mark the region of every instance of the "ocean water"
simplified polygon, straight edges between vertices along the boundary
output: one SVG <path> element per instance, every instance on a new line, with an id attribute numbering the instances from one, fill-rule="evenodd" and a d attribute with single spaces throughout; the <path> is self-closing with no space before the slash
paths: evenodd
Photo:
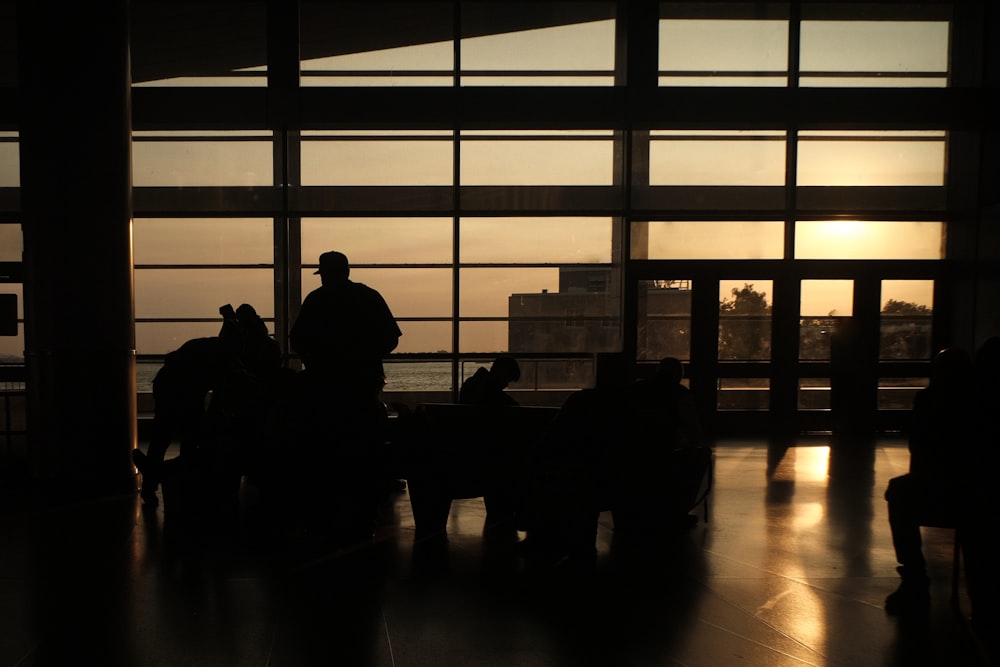
<path id="1" fill-rule="evenodd" d="M 451 387 L 451 364 L 447 362 L 385 362 L 386 382 L 385 391 L 392 392 L 431 391 L 448 391 Z M 161 366 L 160 363 L 138 363 L 136 369 L 137 392 L 148 393 L 152 391 L 152 381 Z M 477 366 L 466 363 L 466 373 L 474 372 Z"/>

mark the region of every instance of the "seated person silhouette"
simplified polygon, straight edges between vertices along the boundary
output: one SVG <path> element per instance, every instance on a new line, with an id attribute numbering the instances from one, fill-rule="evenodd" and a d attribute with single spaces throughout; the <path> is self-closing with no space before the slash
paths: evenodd
<path id="1" fill-rule="evenodd" d="M 212 405 L 224 428 L 226 438 L 230 441 L 229 454 L 232 458 L 230 465 L 250 476 L 268 463 L 263 458 L 266 429 L 275 404 L 293 379 L 294 372 L 284 366 L 280 346 L 270 335 L 265 322 L 250 304 L 242 304 L 236 310 L 235 324 L 239 330 L 241 343 L 239 361 L 245 374 L 235 376 L 243 382 L 229 384 L 229 392 L 223 392 L 217 399 L 214 390 Z"/>
<path id="2" fill-rule="evenodd" d="M 962 545 L 966 579 L 966 586 L 971 608 L 971 618 L 973 629 L 987 647 L 988 651 L 995 655 L 1000 653 L 1000 573 L 996 565 L 1000 560 L 1000 553 L 995 536 L 996 526 L 1000 524 L 1000 488 L 996 483 L 996 471 L 1000 465 L 1000 336 L 991 336 L 980 345 L 974 356 L 976 431 L 971 480 L 964 515 L 966 522 L 962 527 Z"/>
<path id="3" fill-rule="evenodd" d="M 599 513 L 608 508 L 610 488 L 619 468 L 617 448 L 628 413 L 628 389 L 630 381 L 625 359 L 621 354 L 608 353 L 595 356 L 595 386 L 572 393 L 560 408 L 551 425 L 543 448 L 533 466 L 536 476 L 530 481 L 518 525 L 528 533 L 520 548 L 525 555 L 543 561 L 588 564 L 596 557 L 596 542 Z"/>
<path id="4" fill-rule="evenodd" d="M 133 461 L 142 476 L 140 495 L 145 505 L 155 507 L 158 503 L 156 492 L 161 480 L 164 457 L 170 445 L 177 439 L 181 455 L 200 447 L 212 420 L 225 417 L 240 404 L 240 400 L 257 386 L 257 381 L 248 373 L 241 356 L 244 351 L 245 334 L 232 307 L 227 305 L 219 309 L 225 320 L 218 336 L 192 339 L 166 355 L 163 365 L 153 380 L 154 417 L 150 439 L 146 452 L 136 449 L 132 453 Z"/>
<path id="5" fill-rule="evenodd" d="M 693 396 L 688 388 L 683 385 L 684 371 L 682 362 L 674 357 L 664 357 L 658 363 L 656 373 L 650 377 L 637 380 L 630 390 L 633 409 L 661 414 L 670 433 L 664 433 L 669 444 L 674 448 L 695 447 L 703 444 L 704 438 Z"/>
<path id="6" fill-rule="evenodd" d="M 693 451 L 705 444 L 696 406 L 690 390 L 682 384 L 684 372 L 682 362 L 673 356 L 660 359 L 654 375 L 636 381 L 629 390 L 629 418 L 622 428 L 623 437 L 619 446 L 620 458 L 620 475 L 616 480 L 614 517 L 616 533 L 654 530 L 657 526 L 683 527 L 697 524 L 697 517 L 689 513 L 701 487 L 711 455 L 706 451 Z"/>
<path id="7" fill-rule="evenodd" d="M 489 369 L 481 367 L 463 383 L 459 396 L 459 404 L 481 406 L 484 410 L 476 414 L 477 422 L 475 429 L 478 434 L 472 437 L 481 440 L 474 445 L 484 449 L 491 462 L 490 467 L 499 483 L 493 484 L 484 494 L 484 503 L 487 511 L 486 526 L 491 529 L 498 527 L 497 534 L 509 527 L 512 531 L 519 494 L 518 488 L 523 466 L 523 449 L 519 447 L 518 438 L 512 436 L 505 415 L 495 413 L 490 409 L 519 406 L 518 402 L 504 391 L 510 384 L 520 379 L 520 368 L 516 358 L 502 354 L 494 359 Z"/>
<path id="8" fill-rule="evenodd" d="M 495 358 L 488 370 L 481 367 L 462 384 L 459 397 L 459 403 L 464 404 L 488 406 L 511 406 L 518 405 L 517 401 L 504 391 L 510 383 L 520 380 L 520 366 L 513 356 L 502 355 Z"/>
<path id="9" fill-rule="evenodd" d="M 919 391 L 914 398 L 909 435 L 910 467 L 908 473 L 890 480 L 885 495 L 888 505 L 889 521 L 901 582 L 897 590 L 885 598 L 885 609 L 889 614 L 902 615 L 926 611 L 929 604 L 929 581 L 919 526 L 954 521 L 963 498 L 965 488 L 973 473 L 971 451 L 974 435 L 974 402 L 971 359 L 967 352 L 958 348 L 946 348 L 936 354 L 932 362 L 929 386 Z"/>

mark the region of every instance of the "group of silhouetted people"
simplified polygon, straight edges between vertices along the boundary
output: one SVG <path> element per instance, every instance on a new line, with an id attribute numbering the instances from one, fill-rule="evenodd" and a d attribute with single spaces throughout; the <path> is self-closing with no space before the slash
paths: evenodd
<path id="1" fill-rule="evenodd" d="M 146 505 L 155 507 L 158 503 L 156 492 L 168 469 L 164 457 L 170 445 L 177 441 L 185 461 L 199 460 L 204 464 L 214 458 L 226 455 L 221 442 L 231 426 L 247 427 L 232 435 L 250 447 L 248 440 L 262 424 L 254 422 L 267 404 L 269 395 L 282 369 L 281 352 L 276 342 L 269 336 L 266 325 L 251 305 L 243 304 L 236 310 L 227 305 L 220 309 L 224 321 L 218 336 L 191 339 L 167 355 L 152 384 L 155 412 L 147 451 L 133 450 L 133 460 L 142 475 L 141 498 Z"/>
<path id="2" fill-rule="evenodd" d="M 387 414 L 379 396 L 384 381 L 383 358 L 397 346 L 401 332 L 382 296 L 372 288 L 350 280 L 348 258 L 340 252 L 326 252 L 319 259 L 321 286 L 306 296 L 290 334 L 291 347 L 303 360 L 304 370 L 297 374 L 284 366 L 279 346 L 251 304 L 219 309 L 224 321 L 218 336 L 191 339 L 167 355 L 153 382 L 154 417 L 147 451 L 133 450 L 133 459 L 142 476 L 140 495 L 145 506 L 156 507 L 158 487 L 171 485 L 171 497 L 196 505 L 209 499 L 189 496 L 243 477 L 252 481 L 277 513 L 276 523 L 289 522 L 300 516 L 356 539 L 371 536 L 374 526 L 379 457 Z M 179 443 L 179 456 L 164 461 L 169 445 Z M 195 489 L 192 479 L 206 480 Z"/>
<path id="3" fill-rule="evenodd" d="M 884 605 L 889 613 L 905 616 L 926 612 L 930 601 L 930 580 L 922 547 L 920 526 L 954 526 L 964 557 L 967 588 L 975 623 L 990 632 L 997 631 L 997 604 L 1000 591 L 997 564 L 1000 551 L 994 544 L 994 532 L 1000 518 L 1000 491 L 995 482 L 995 470 L 1000 457 L 1000 391 L 996 385 L 1000 375 L 1000 336 L 988 338 L 973 355 L 955 346 L 937 352 L 932 362 L 930 384 L 915 395 L 909 432 L 910 472 L 890 480 L 886 493 L 890 525 L 901 581 L 898 589 L 887 597 Z"/>
<path id="4" fill-rule="evenodd" d="M 617 535 L 633 537 L 658 535 L 691 524 L 691 510 L 710 463 L 697 413 L 688 389 L 683 384 L 683 364 L 673 356 L 661 360 L 653 376 L 633 382 L 628 362 L 621 354 L 600 354 L 595 357 L 594 386 L 572 393 L 554 415 L 533 451 L 524 451 L 506 490 L 515 528 L 527 534 L 517 549 L 530 559 L 547 563 L 591 563 L 596 555 L 596 540 L 599 514 L 611 511 Z M 506 355 L 495 358 L 489 369 L 481 368 L 466 380 L 460 392 L 460 402 L 501 409 L 518 404 L 504 389 L 521 376 L 516 360 Z M 487 496 L 487 521 L 494 514 Z M 499 420 L 510 416 L 500 411 Z M 704 456 L 691 457 L 695 450 Z"/>

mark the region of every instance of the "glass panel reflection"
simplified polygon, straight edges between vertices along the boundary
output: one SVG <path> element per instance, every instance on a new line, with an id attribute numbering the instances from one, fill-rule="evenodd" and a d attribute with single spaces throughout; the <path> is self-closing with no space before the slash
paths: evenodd
<path id="1" fill-rule="evenodd" d="M 388 360 L 383 365 L 386 376 L 385 392 L 434 391 L 447 391 L 451 389 L 451 363 L 427 361 L 415 362 Z"/>
<path id="2" fill-rule="evenodd" d="M 497 321 L 461 321 L 459 325 L 459 353 L 474 353 L 479 352 L 495 354 L 509 351 L 509 326 L 507 322 Z"/>
<path id="3" fill-rule="evenodd" d="M 814 86 L 926 87 L 942 87 L 947 85 L 950 28 L 948 21 L 925 21 L 805 20 L 801 22 L 800 85 L 804 87 Z"/>
<path id="4" fill-rule="evenodd" d="M 785 133 L 781 131 L 710 131 L 654 130 L 650 132 L 649 179 L 650 185 L 702 185 L 769 186 L 783 185 L 785 181 Z"/>
<path id="5" fill-rule="evenodd" d="M 614 2 L 463 2 L 462 7 L 462 39 L 461 43 L 462 85 L 517 86 L 614 86 L 615 48 Z"/>
<path id="6" fill-rule="evenodd" d="M 800 259 L 942 259 L 944 255 L 944 224 L 939 222 L 829 220 L 825 221 L 796 221 L 795 246 L 795 258 Z"/>
<path id="7" fill-rule="evenodd" d="M 675 357 L 683 361 L 690 360 L 691 306 L 691 281 L 680 279 L 639 281 L 638 297 L 639 301 L 638 314 L 638 323 L 637 360 L 656 360 L 668 356 Z"/>
<path id="8" fill-rule="evenodd" d="M 882 305 L 880 323 L 880 360 L 930 360 L 932 356 L 932 325 L 934 280 L 883 280 L 882 284 L 881 297 Z"/>
<path id="9" fill-rule="evenodd" d="M 305 263 L 316 263 L 321 253 L 331 249 L 336 249 L 346 254 L 353 264 L 450 264 L 452 260 L 452 219 L 421 217 L 393 218 L 374 217 L 370 218 L 306 218 L 301 221 L 301 255 Z"/>
<path id="10" fill-rule="evenodd" d="M 453 351 L 451 321 L 413 321 L 407 320 L 397 322 L 403 334 L 396 349 L 392 354 L 433 353 L 447 353 Z"/>
<path id="11" fill-rule="evenodd" d="M 194 338 L 216 336 L 220 333 L 222 321 L 220 317 L 218 321 L 204 322 L 136 322 L 135 326 L 136 342 L 136 353 L 142 355 L 163 355 L 178 348 L 187 341 Z M 155 367 L 147 367 L 145 371 L 155 374 Z M 151 382 L 152 376 L 143 378 Z M 270 324 L 268 330 L 273 330 Z"/>
<path id="12" fill-rule="evenodd" d="M 452 22 L 453 10 L 448 2 L 302 2 L 300 7 L 301 86 L 449 86 L 453 84 L 454 55 Z M 414 43 L 414 35 L 422 35 L 421 43 Z"/>
<path id="13" fill-rule="evenodd" d="M 469 185 L 613 185 L 613 143 L 611 131 L 578 131 L 488 132 L 468 131 L 462 133 L 461 184 Z"/>
<path id="14" fill-rule="evenodd" d="M 831 401 L 830 378 L 801 378 L 799 382 L 797 406 L 799 410 L 831 410 Z"/>
<path id="15" fill-rule="evenodd" d="M 301 177 L 303 185 L 367 186 L 384 185 L 450 185 L 453 180 L 452 162 L 453 154 L 451 133 L 446 131 L 394 132 L 304 131 L 301 149 Z"/>
<path id="16" fill-rule="evenodd" d="M 803 280 L 801 284 L 799 360 L 829 360 L 831 355 L 831 339 L 841 318 L 853 315 L 853 280 Z"/>
<path id="17" fill-rule="evenodd" d="M 726 280 L 720 281 L 719 312 L 718 357 L 720 361 L 768 361 L 771 356 L 771 306 L 767 298 L 772 290 L 772 281 L 759 281 L 751 282 Z"/>
<path id="18" fill-rule="evenodd" d="M 560 268 L 538 268 L 518 267 L 516 268 L 483 268 L 461 269 L 460 274 L 461 287 L 460 298 L 460 313 L 462 317 L 505 317 L 526 312 L 528 302 L 535 304 L 537 309 L 540 297 L 559 294 L 560 288 Z"/>
<path id="19" fill-rule="evenodd" d="M 262 318 L 272 318 L 274 314 L 274 274 L 272 269 L 135 269 L 135 296 L 136 318 L 219 318 L 219 306 L 230 303 L 235 307 L 243 303 L 250 303 Z"/>
<path id="20" fill-rule="evenodd" d="M 902 410 L 907 411 L 912 409 L 914 397 L 918 391 L 928 386 L 930 380 L 926 377 L 916 378 L 880 378 L 877 395 L 878 410 Z"/>
<path id="21" fill-rule="evenodd" d="M 0 224 L 0 261 L 5 262 L 18 262 L 22 261 L 23 241 L 21 226 L 17 224 Z"/>
<path id="22" fill-rule="evenodd" d="M 0 337 L 0 359 L 4 363 L 14 363 L 19 364 L 24 363 L 24 349 L 23 326 L 19 325 L 19 330 L 17 336 L 8 336 Z"/>
<path id="23" fill-rule="evenodd" d="M 666 18 L 660 21 L 658 66 L 660 71 L 659 86 L 787 86 L 788 20 L 747 20 Z"/>
<path id="24" fill-rule="evenodd" d="M 770 383 L 768 378 L 720 378 L 718 382 L 717 405 L 718 410 L 741 410 L 764 411 L 768 410 L 770 401 L 769 388 Z"/>
<path id="25" fill-rule="evenodd" d="M 19 137 L 17 132 L 5 131 L 0 133 L 0 187 L 20 187 Z"/>
<path id="26" fill-rule="evenodd" d="M 631 240 L 631 259 L 781 259 L 784 251 L 784 223 L 780 221 L 641 221 L 632 223 Z"/>
<path id="27" fill-rule="evenodd" d="M 273 182 L 273 151 L 270 133 L 243 131 L 197 132 L 156 132 L 134 131 L 132 150 L 134 187 L 154 186 L 171 187 L 219 186 L 270 186 Z"/>
<path id="28" fill-rule="evenodd" d="M 557 217 L 519 218 L 502 217 L 494 218 L 466 218 L 461 219 L 460 255 L 462 263 L 607 263 L 611 261 L 612 238 L 612 218 Z"/>
<path id="29" fill-rule="evenodd" d="M 274 256 L 273 220 L 269 218 L 135 218 L 133 230 L 133 244 L 134 260 L 137 265 L 148 264 L 272 264 Z"/>
<path id="30" fill-rule="evenodd" d="M 943 131 L 804 131 L 799 132 L 797 181 L 799 186 L 940 186 L 944 185 L 946 136 Z"/>

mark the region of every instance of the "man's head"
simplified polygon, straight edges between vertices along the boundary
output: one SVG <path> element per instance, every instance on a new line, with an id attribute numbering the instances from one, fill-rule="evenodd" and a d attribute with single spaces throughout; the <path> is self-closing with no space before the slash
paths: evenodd
<path id="1" fill-rule="evenodd" d="M 512 382 L 517 382 L 520 378 L 520 368 L 518 363 L 514 357 L 506 355 L 502 355 L 494 359 L 489 372 L 500 381 L 498 382 L 505 388 Z"/>
<path id="2" fill-rule="evenodd" d="M 319 260 L 319 269 L 314 273 L 320 275 L 324 284 L 346 281 L 348 278 L 350 269 L 348 259 L 344 254 L 337 251 L 329 251 L 320 255 Z"/>
<path id="3" fill-rule="evenodd" d="M 678 359 L 674 357 L 664 357 L 659 361 L 658 368 L 658 374 L 671 384 L 676 384 L 681 382 L 684 376 L 684 372 L 682 362 Z"/>

